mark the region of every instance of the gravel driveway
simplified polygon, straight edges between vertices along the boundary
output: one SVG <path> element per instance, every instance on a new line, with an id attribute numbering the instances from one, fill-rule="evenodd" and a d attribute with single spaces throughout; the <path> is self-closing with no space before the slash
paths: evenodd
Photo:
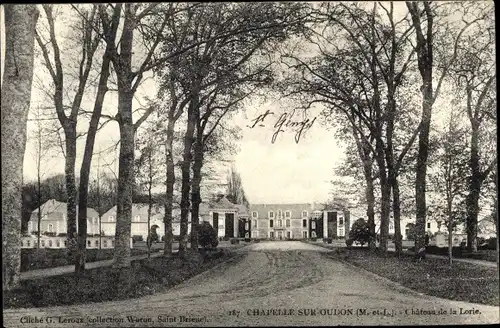
<path id="1" fill-rule="evenodd" d="M 4 310 L 4 327 L 11 327 L 102 327 L 194 326 L 325 325 L 386 325 L 499 323 L 499 307 L 451 301 L 409 292 L 390 283 L 375 278 L 361 271 L 324 257 L 321 253 L 330 251 L 314 245 L 291 241 L 256 243 L 235 251 L 247 254 L 242 260 L 232 264 L 224 263 L 175 287 L 164 293 L 138 299 L 104 303 L 34 309 Z"/>

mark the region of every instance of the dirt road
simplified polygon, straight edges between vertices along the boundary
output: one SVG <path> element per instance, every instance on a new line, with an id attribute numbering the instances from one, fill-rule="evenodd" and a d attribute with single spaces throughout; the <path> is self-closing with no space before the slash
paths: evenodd
<path id="1" fill-rule="evenodd" d="M 65 307 L 9 310 L 4 311 L 4 327 L 103 327 L 200 326 L 319 325 L 386 325 L 499 323 L 499 307 L 457 302 L 407 292 L 391 283 L 381 282 L 371 276 L 321 255 L 329 250 L 305 243 L 289 241 L 285 242 L 262 242 L 237 250 L 246 254 L 241 261 L 231 264 L 226 263 L 191 279 L 165 293 L 132 300 Z"/>

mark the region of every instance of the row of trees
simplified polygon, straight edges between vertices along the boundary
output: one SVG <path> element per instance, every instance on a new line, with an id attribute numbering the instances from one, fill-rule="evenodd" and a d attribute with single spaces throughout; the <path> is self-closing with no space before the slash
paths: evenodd
<path id="1" fill-rule="evenodd" d="M 481 154 L 490 122 L 495 122 L 495 78 L 491 48 L 494 32 L 491 4 L 424 2 L 418 3 L 321 3 L 191 3 L 44 5 L 38 11 L 36 6 L 6 6 L 6 52 L 4 82 L 2 89 L 2 115 L 2 131 L 3 149 L 9 150 L 1 160 L 7 194 L 2 205 L 6 248 L 7 286 L 17 285 L 21 202 L 20 195 L 27 115 L 32 81 L 35 40 L 39 55 L 34 59 L 43 66 L 47 77 L 38 89 L 45 108 L 54 108 L 65 157 L 65 191 L 67 204 L 69 244 L 75 256 L 75 272 L 80 274 L 85 267 L 86 220 L 94 145 L 98 130 L 109 122 L 117 123 L 120 132 L 117 183 L 117 216 L 114 267 L 127 269 L 131 263 L 129 246 L 133 193 L 138 189 L 147 190 L 150 205 L 153 187 L 157 179 L 165 181 L 165 257 L 172 253 L 172 211 L 174 202 L 179 200 L 181 211 L 180 257 L 185 256 L 188 244 L 187 233 L 189 212 L 193 229 L 190 247 L 198 249 L 197 230 L 204 173 L 209 159 L 221 160 L 238 135 L 238 129 L 229 123 L 232 116 L 246 107 L 259 92 L 273 87 L 306 108 L 318 103 L 322 105 L 328 122 L 338 125 L 346 120 L 353 154 L 364 182 L 370 231 L 374 237 L 376 202 L 380 204 L 381 223 L 380 234 L 381 250 L 386 251 L 390 212 L 394 216 L 396 249 L 401 252 L 400 221 L 405 185 L 413 185 L 416 217 L 416 248 L 424 244 L 426 213 L 427 170 L 433 161 L 432 109 L 456 94 L 457 107 L 464 106 L 470 122 L 470 175 L 466 198 L 470 249 L 474 248 L 481 188 L 495 166 L 497 159 Z M 140 87 L 151 76 L 158 87 L 153 100 L 137 101 Z M 79 179 L 76 175 L 77 140 L 86 137 Z M 245 204 L 245 196 L 234 192 L 234 200 Z M 304 56 L 303 48 L 314 49 L 315 56 Z M 232 176 L 228 184 L 235 186 L 241 182 Z M 176 185 L 180 190 L 180 200 L 173 197 Z M 82 115 L 88 116 L 88 126 L 82 127 Z M 470 40 L 478 40 L 482 46 L 471 47 Z M 160 162 L 165 171 L 155 171 Z M 76 203 L 81 209 L 76 220 Z"/>
<path id="2" fill-rule="evenodd" d="M 428 1 L 419 3 L 407 2 L 405 7 L 382 3 L 329 3 L 319 6 L 316 15 L 324 18 L 316 29 L 323 33 L 316 33 L 306 40 L 317 49 L 317 56 L 306 59 L 297 54 L 287 53 L 284 61 L 291 73 L 283 87 L 288 94 L 297 97 L 306 108 L 318 103 L 327 108 L 323 111 L 327 123 L 341 126 L 339 133 L 343 141 L 350 144 L 346 172 L 363 177 L 368 221 L 371 234 L 370 247 L 375 248 L 375 231 L 374 216 L 376 207 L 380 214 L 380 249 L 386 251 L 390 214 L 394 217 L 396 252 L 402 251 L 400 227 L 402 199 L 413 199 L 409 204 L 416 216 L 416 249 L 421 248 L 425 242 L 425 227 L 429 206 L 428 170 L 432 168 L 432 176 L 447 179 L 447 183 L 434 183 L 439 193 L 449 203 L 443 208 L 447 221 L 457 221 L 456 183 L 460 183 L 465 202 L 469 251 L 476 250 L 476 245 L 479 199 L 484 182 L 496 165 L 496 159 L 490 149 L 495 146 L 496 103 L 493 36 L 494 32 L 493 8 L 490 3 L 475 4 L 468 2 L 446 4 Z M 431 125 L 435 106 L 446 127 Z M 469 128 L 459 130 L 456 122 L 465 122 L 459 111 L 467 112 Z M 414 192 L 409 192 L 405 185 L 415 186 Z M 457 14 L 461 20 L 451 19 Z"/>

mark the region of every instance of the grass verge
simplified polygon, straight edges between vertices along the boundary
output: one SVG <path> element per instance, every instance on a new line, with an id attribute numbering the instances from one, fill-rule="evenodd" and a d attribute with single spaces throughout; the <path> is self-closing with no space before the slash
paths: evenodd
<path id="1" fill-rule="evenodd" d="M 446 260 L 429 258 L 417 263 L 412 256 L 404 255 L 398 259 L 394 253 L 389 253 L 385 256 L 378 254 L 373 254 L 366 248 L 339 248 L 335 251 L 324 255 L 334 259 L 346 261 L 351 264 L 396 282 L 404 286 L 425 294 L 452 300 L 499 306 L 499 281 L 497 268 L 462 262 L 454 262 L 451 268 Z"/>
<path id="2" fill-rule="evenodd" d="M 21 272 L 33 270 L 49 268 L 74 264 L 74 259 L 67 249 L 43 249 L 21 249 Z M 86 249 L 86 262 L 92 262 L 112 259 L 113 255 L 114 249 Z M 131 248 L 131 255 L 147 254 L 147 248 Z"/>
<path id="3" fill-rule="evenodd" d="M 219 249 L 214 251 L 195 253 L 187 253 L 186 260 L 182 260 L 175 254 L 170 258 L 159 257 L 133 261 L 130 268 L 117 270 L 110 267 L 104 267 L 87 270 L 81 277 L 77 277 L 73 274 L 68 274 L 32 280 L 21 281 L 21 288 L 4 292 L 4 309 L 9 308 L 44 307 L 62 305 L 72 305 L 135 298 L 164 291 L 182 282 L 227 260 L 234 261 L 240 260 L 241 256 L 224 249 Z"/>

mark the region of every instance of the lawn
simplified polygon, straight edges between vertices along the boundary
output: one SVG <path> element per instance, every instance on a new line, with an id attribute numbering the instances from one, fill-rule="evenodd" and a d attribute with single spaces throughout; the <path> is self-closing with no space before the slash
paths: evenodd
<path id="1" fill-rule="evenodd" d="M 216 249 L 218 250 L 205 252 L 200 250 L 199 254 L 188 252 L 187 259 L 183 261 L 175 254 L 170 258 L 159 257 L 133 261 L 129 270 L 123 269 L 117 270 L 110 267 L 104 267 L 86 270 L 82 277 L 77 277 L 72 274 L 68 274 L 33 280 L 22 280 L 20 288 L 10 291 L 4 291 L 4 308 L 19 308 L 82 304 L 92 302 L 99 302 L 135 298 L 164 291 L 226 260 L 237 261 L 242 257 L 225 249 Z"/>
<path id="2" fill-rule="evenodd" d="M 49 268 L 74 264 L 74 259 L 70 254 L 67 249 L 21 249 L 21 272 L 32 270 Z M 86 249 L 86 262 L 91 262 L 112 259 L 114 250 L 112 249 Z M 134 255 L 147 254 L 147 247 L 142 248 L 131 248 L 131 254 Z"/>
<path id="3" fill-rule="evenodd" d="M 399 283 L 404 286 L 425 294 L 453 300 L 499 306 L 499 282 L 498 273 L 496 268 L 461 262 L 455 262 L 451 268 L 446 260 L 428 258 L 419 263 L 414 260 L 412 256 L 406 255 L 397 258 L 394 253 L 389 253 L 385 256 L 377 254 L 371 254 L 367 248 L 338 248 L 335 252 L 329 253 L 325 256 L 344 261 Z"/>

